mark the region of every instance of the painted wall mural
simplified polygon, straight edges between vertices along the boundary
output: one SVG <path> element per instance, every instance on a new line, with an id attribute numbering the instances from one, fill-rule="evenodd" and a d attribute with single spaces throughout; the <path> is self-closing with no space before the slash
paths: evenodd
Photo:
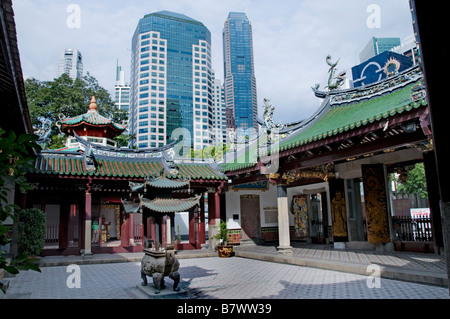
<path id="1" fill-rule="evenodd" d="M 291 207 L 292 211 L 291 211 L 294 216 L 294 222 L 295 236 L 300 237 L 304 236 L 308 236 L 308 214 L 307 199 L 307 195 L 294 195 L 292 201 Z"/>
<path id="2" fill-rule="evenodd" d="M 373 244 L 380 243 L 386 243 L 390 242 L 390 237 L 388 217 L 387 200 L 384 169 L 383 164 L 373 164 L 369 165 L 361 165 L 362 172 L 364 192 L 366 215 L 367 224 L 368 242 Z"/>

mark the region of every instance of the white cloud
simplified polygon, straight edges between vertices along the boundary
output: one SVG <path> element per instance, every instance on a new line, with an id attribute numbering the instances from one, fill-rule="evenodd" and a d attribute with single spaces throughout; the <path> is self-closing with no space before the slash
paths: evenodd
<path id="1" fill-rule="evenodd" d="M 365 9 L 374 1 L 346 0 L 342 1 L 322 0 L 226 0 L 163 0 L 158 2 L 145 0 L 122 1 L 116 0 L 110 1 L 104 0 L 90 1 L 23 0 L 13 3 L 17 28 L 19 47 L 24 74 L 43 80 L 49 80 L 56 76 L 60 53 L 66 48 L 77 48 L 82 52 L 85 72 L 89 72 L 98 79 L 100 84 L 112 93 L 114 87 L 116 59 L 122 65 L 129 81 L 131 39 L 140 18 L 149 13 L 166 10 L 184 14 L 203 23 L 212 33 L 213 67 L 218 78 L 223 78 L 222 35 L 223 25 L 230 11 L 245 12 L 252 23 L 253 32 L 255 68 L 260 111 L 262 107 L 262 98 L 267 97 L 276 108 L 274 116 L 276 121 L 290 122 L 309 116 L 319 107 L 310 87 L 319 82 L 323 88 L 326 84 L 328 67 L 325 62 L 326 54 L 332 54 L 333 60 L 340 58 L 339 71 L 348 70 L 359 62 L 359 52 L 372 36 L 394 36 L 402 39 L 413 33 L 408 0 L 378 0 L 377 3 L 381 9 L 381 29 L 369 29 L 365 23 L 369 14 Z M 67 28 L 67 5 L 77 3 L 81 10 L 81 29 Z"/>

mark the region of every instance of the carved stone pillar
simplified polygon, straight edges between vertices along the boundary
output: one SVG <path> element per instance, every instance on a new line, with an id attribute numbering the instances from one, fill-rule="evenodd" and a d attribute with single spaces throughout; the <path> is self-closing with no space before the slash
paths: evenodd
<path id="1" fill-rule="evenodd" d="M 292 254 L 292 248 L 290 245 L 289 222 L 288 200 L 287 195 L 287 189 L 285 185 L 278 185 L 277 188 L 277 193 L 278 215 L 278 223 L 279 245 L 277 248 L 279 254 Z"/>

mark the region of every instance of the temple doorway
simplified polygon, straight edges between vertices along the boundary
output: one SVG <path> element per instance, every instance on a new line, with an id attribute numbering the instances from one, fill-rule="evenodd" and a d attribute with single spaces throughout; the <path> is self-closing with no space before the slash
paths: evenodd
<path id="1" fill-rule="evenodd" d="M 252 243 L 261 238 L 260 215 L 260 200 L 259 195 L 249 194 L 240 196 L 241 225 L 242 231 L 241 240 L 241 244 Z"/>

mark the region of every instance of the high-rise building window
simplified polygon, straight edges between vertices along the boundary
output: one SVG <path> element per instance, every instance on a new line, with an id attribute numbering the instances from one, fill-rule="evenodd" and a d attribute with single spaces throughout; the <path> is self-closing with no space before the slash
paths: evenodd
<path id="1" fill-rule="evenodd" d="M 252 35 L 252 27 L 250 22 L 245 13 L 237 12 L 230 12 L 225 22 L 223 31 L 224 69 L 225 80 L 224 87 L 225 103 L 226 107 L 230 109 L 229 115 L 233 117 L 233 122 L 236 127 L 238 135 L 244 134 L 248 135 L 249 131 L 248 128 L 253 128 L 256 132 L 257 126 L 257 104 L 256 83 L 254 67 Z M 234 127 L 228 127 L 230 130 Z"/>
<path id="2" fill-rule="evenodd" d="M 158 120 L 154 127 L 162 130 L 163 134 L 158 136 L 158 141 L 165 143 L 170 139 L 173 131 L 178 128 L 187 128 L 192 136 L 195 123 L 192 115 L 194 111 L 194 97 L 196 93 L 203 98 L 197 102 L 201 106 L 212 105 L 211 56 L 211 35 L 209 30 L 200 22 L 184 15 L 166 11 L 161 11 L 145 15 L 139 22 L 134 33 L 132 44 L 131 86 L 130 99 L 130 118 L 134 118 L 133 114 L 137 113 L 140 98 L 144 98 L 143 94 L 147 94 L 152 99 L 150 104 L 158 106 Z M 138 122 L 132 122 L 131 127 L 131 133 L 136 134 Z M 194 90 L 194 83 L 206 83 L 200 88 Z M 146 85 L 149 93 L 140 93 Z M 199 66 L 199 71 L 193 74 L 195 66 Z M 194 57 L 195 52 L 202 52 L 199 56 Z M 206 144 L 202 143 L 196 146 L 203 148 Z M 149 127 L 154 126 L 150 120 Z M 141 81 L 142 77 L 149 81 Z"/>

